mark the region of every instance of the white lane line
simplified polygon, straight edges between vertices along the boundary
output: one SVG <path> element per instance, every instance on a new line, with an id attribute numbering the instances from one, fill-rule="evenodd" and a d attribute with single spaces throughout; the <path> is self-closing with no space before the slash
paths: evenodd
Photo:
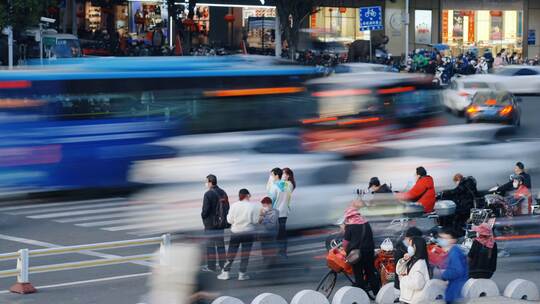
<path id="1" fill-rule="evenodd" d="M 142 273 L 127 275 L 118 276 L 87 280 L 82 281 L 78 281 L 63 283 L 48 285 L 41 286 L 37 286 L 35 287 L 38 291 L 44 289 L 63 287 L 79 285 L 87 284 L 91 283 L 111 281 L 115 280 L 132 278 L 143 277 L 153 274 L 150 272 L 146 272 L 148 273 Z M 4 291 L 0 291 L 0 294 L 7 294 L 11 292 L 8 290 L 2 290 Z"/>
<path id="2" fill-rule="evenodd" d="M 68 206 L 80 204 L 88 204 L 104 202 L 108 202 L 125 200 L 127 198 L 107 198 L 105 199 L 86 200 L 76 201 L 72 201 L 53 203 L 38 203 L 28 204 L 17 206 L 4 207 L 0 208 L 0 212 L 15 210 L 25 209 L 38 208 L 47 207 L 64 206 Z"/>
<path id="3" fill-rule="evenodd" d="M 81 206 L 61 207 L 51 208 L 47 208 L 47 206 L 44 206 L 45 208 L 37 210 L 26 211 L 8 212 L 8 214 L 13 215 L 27 215 L 36 214 L 40 213 L 41 214 L 53 212 L 64 211 L 70 211 L 79 210 L 92 209 L 108 207 L 116 206 L 119 207 L 124 206 L 128 206 L 133 205 L 131 206 L 142 205 L 136 202 L 130 201 L 125 201 L 123 202 L 114 202 L 94 204 L 90 204 Z"/>
<path id="4" fill-rule="evenodd" d="M 102 230 L 111 231 L 118 231 L 133 230 L 137 230 L 142 228 L 161 227 L 167 227 L 171 225 L 178 224 L 179 221 L 182 221 L 177 218 L 178 219 L 167 221 L 161 221 L 149 222 L 140 224 L 136 224 L 110 227 L 102 228 L 101 227 Z M 202 222 L 199 218 L 198 221 L 202 223 Z M 194 218 L 192 217 L 190 216 L 190 218 Z"/>
<path id="5" fill-rule="evenodd" d="M 125 215 L 127 218 L 116 220 L 101 221 L 95 222 L 91 222 L 76 224 L 76 226 L 85 227 L 92 227 L 107 226 L 121 224 L 137 223 L 154 221 L 158 220 L 174 219 L 178 219 L 182 217 L 183 213 L 177 213 L 177 214 L 169 212 L 160 212 L 153 215 L 148 213 L 140 214 L 144 216 L 134 216 L 131 214 L 127 214 Z"/>
<path id="6" fill-rule="evenodd" d="M 140 206 L 130 206 L 122 207 L 106 208 L 94 210 L 72 211 L 68 212 L 48 213 L 39 215 L 29 216 L 27 218 L 36 219 L 49 219 L 53 218 L 66 217 L 78 215 L 91 214 L 96 214 L 120 211 L 139 210 L 154 209 L 159 207 L 159 205 L 142 205 Z"/>
<path id="7" fill-rule="evenodd" d="M 40 241 L 31 239 L 23 238 L 0 234 L 0 239 L 26 244 L 42 247 L 49 248 L 58 248 L 63 246 L 55 244 Z M 79 254 L 90 256 L 97 257 L 104 259 L 118 258 L 122 256 L 109 254 L 105 254 L 94 251 L 87 250 L 76 252 Z M 143 261 L 133 261 L 128 263 L 130 263 L 145 266 L 152 266 L 153 264 L 149 262 Z"/>
<path id="8" fill-rule="evenodd" d="M 179 224 L 177 220 L 175 224 L 165 225 L 156 229 L 150 229 L 143 231 L 129 232 L 128 234 L 132 235 L 141 236 L 147 236 L 161 234 L 166 233 L 170 233 L 178 231 L 189 231 L 202 230 L 204 227 L 201 219 L 200 218 L 196 221 L 194 220 L 191 222 L 186 222 Z"/>

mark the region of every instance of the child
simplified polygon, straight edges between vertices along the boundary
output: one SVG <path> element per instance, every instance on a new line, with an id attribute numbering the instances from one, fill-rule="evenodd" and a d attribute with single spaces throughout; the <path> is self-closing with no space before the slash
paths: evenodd
<path id="1" fill-rule="evenodd" d="M 259 217 L 259 222 L 261 229 L 260 237 L 262 254 L 266 264 L 270 263 L 275 255 L 276 248 L 275 243 L 278 234 L 279 228 L 278 218 L 279 220 L 279 211 L 272 207 L 272 200 L 268 197 L 264 197 L 261 202 L 262 208 Z"/>

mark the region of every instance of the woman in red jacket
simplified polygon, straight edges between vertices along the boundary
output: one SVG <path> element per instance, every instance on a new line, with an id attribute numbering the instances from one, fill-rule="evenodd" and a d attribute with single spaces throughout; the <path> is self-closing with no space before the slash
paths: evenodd
<path id="1" fill-rule="evenodd" d="M 417 167 L 416 170 L 416 177 L 417 179 L 415 185 L 408 192 L 404 193 L 398 193 L 396 197 L 400 200 L 416 202 L 420 203 L 424 208 L 424 212 L 427 213 L 433 212 L 436 199 L 436 193 L 434 185 L 433 178 L 427 174 L 427 172 L 424 167 Z"/>

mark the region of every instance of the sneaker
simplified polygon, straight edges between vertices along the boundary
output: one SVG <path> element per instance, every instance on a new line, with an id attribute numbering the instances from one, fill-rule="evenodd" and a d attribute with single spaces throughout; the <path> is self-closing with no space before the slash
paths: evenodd
<path id="1" fill-rule="evenodd" d="M 214 272 L 215 274 L 216 270 L 216 269 L 209 268 L 208 266 L 203 266 L 201 269 L 202 272 Z"/>
<path id="2" fill-rule="evenodd" d="M 245 273 L 240 272 L 238 278 L 239 281 L 249 280 L 251 278 Z"/>
<path id="3" fill-rule="evenodd" d="M 223 280 L 229 280 L 230 278 L 230 273 L 227 271 L 222 271 L 222 273 L 216 277 L 218 278 L 216 279 Z"/>

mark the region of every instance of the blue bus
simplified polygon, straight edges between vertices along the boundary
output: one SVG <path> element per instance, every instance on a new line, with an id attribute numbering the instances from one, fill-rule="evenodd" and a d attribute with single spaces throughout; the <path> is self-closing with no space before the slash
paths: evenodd
<path id="1" fill-rule="evenodd" d="M 176 135 L 279 128 L 294 126 L 303 118 L 313 116 L 317 107 L 304 97 L 304 81 L 323 75 L 320 69 L 273 64 L 270 60 L 254 57 L 208 58 L 157 58 L 99 58 L 57 61 L 52 61 L 43 67 L 30 66 L 27 70 L 0 71 L 0 130 L 4 136 L 0 146 L 0 194 L 15 191 L 36 192 L 87 188 L 120 187 L 129 185 L 126 177 L 133 161 L 173 156 L 176 152 L 155 143 L 161 139 Z"/>

